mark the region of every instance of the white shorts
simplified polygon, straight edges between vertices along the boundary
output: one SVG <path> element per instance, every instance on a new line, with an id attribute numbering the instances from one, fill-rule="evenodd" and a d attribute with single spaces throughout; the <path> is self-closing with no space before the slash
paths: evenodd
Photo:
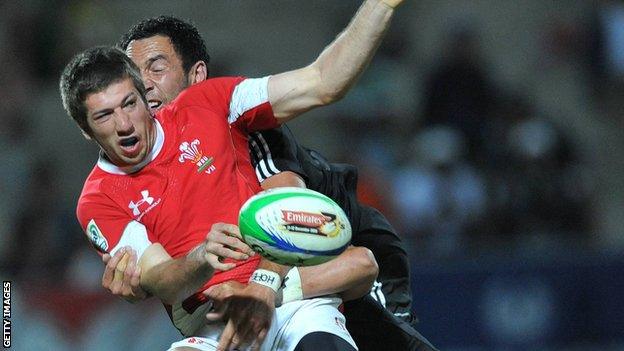
<path id="1" fill-rule="evenodd" d="M 292 351 L 304 336 L 313 332 L 327 332 L 338 336 L 350 343 L 357 350 L 355 343 L 345 327 L 345 318 L 337 308 L 341 301 L 338 297 L 324 297 L 291 302 L 276 308 L 272 323 L 266 338 L 261 346 L 261 351 Z M 177 347 L 188 347 L 203 351 L 212 351 L 216 350 L 219 338 L 224 328 L 224 323 L 209 323 L 198 332 L 197 336 L 188 338 L 172 344 L 169 351 Z"/>

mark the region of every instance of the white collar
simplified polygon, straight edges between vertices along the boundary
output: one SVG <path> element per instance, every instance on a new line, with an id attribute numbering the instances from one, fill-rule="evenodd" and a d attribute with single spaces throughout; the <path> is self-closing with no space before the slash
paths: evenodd
<path id="1" fill-rule="evenodd" d="M 156 138 L 155 143 L 150 152 L 145 158 L 145 159 L 138 164 L 124 167 L 119 167 L 110 162 L 105 156 L 103 152 L 101 151 L 98 159 L 97 166 L 105 172 L 113 174 L 124 175 L 135 173 L 142 169 L 159 155 L 164 143 L 164 132 L 158 120 L 154 119 L 156 126 Z"/>

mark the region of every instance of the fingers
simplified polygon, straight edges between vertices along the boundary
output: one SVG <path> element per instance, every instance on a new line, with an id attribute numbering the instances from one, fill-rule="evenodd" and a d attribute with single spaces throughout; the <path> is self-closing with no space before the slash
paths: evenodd
<path id="1" fill-rule="evenodd" d="M 147 293 L 140 287 L 140 278 L 141 270 L 137 263 L 137 255 L 136 251 L 127 246 L 118 250 L 113 256 L 103 257 L 106 262 L 105 270 L 102 279 L 102 286 L 110 291 L 113 295 L 117 295 L 130 302 L 134 303 L 147 297 Z"/>
<path id="2" fill-rule="evenodd" d="M 119 261 L 122 257 L 126 250 L 126 247 L 122 247 L 117 253 L 108 259 L 103 275 L 102 280 L 102 286 L 105 288 L 110 290 L 111 285 L 113 282 L 115 269 Z"/>
<path id="3" fill-rule="evenodd" d="M 136 251 L 131 249 L 127 254 L 126 265 L 125 267 L 122 267 L 123 259 L 117 267 L 115 272 L 119 272 L 122 268 L 123 270 L 121 274 L 122 284 L 122 291 L 124 296 L 129 295 L 132 291 L 131 282 L 132 276 L 135 270 L 136 265 L 137 257 Z"/>
<path id="4" fill-rule="evenodd" d="M 230 346 L 232 346 L 232 342 L 235 335 L 235 328 L 233 322 L 229 320 L 221 335 L 217 349 L 219 351 L 225 351 L 230 349 Z"/>
<path id="5" fill-rule="evenodd" d="M 143 299 L 147 297 L 147 293 L 140 287 L 140 283 L 141 267 L 137 266 L 132 275 L 130 279 L 130 287 L 133 295 L 139 299 Z"/>
<path id="6" fill-rule="evenodd" d="M 217 223 L 212 226 L 212 228 L 208 236 L 208 240 L 212 242 L 216 242 L 247 254 L 247 255 L 251 256 L 255 253 L 249 246 L 242 241 L 242 237 L 240 233 L 239 229 L 236 225 L 223 223 Z"/>
<path id="7" fill-rule="evenodd" d="M 114 276 L 114 280 L 118 281 L 123 282 L 124 277 L 124 273 L 129 260 L 134 250 L 130 249 L 132 248 L 127 248 L 121 258 L 118 262 L 115 268 Z"/>
<path id="8" fill-rule="evenodd" d="M 267 335 L 268 331 L 267 329 L 264 329 L 259 332 L 257 337 L 256 340 L 252 343 L 251 348 L 252 351 L 256 351 L 260 350 L 260 348 L 263 342 Z"/>
<path id="9" fill-rule="evenodd" d="M 211 241 L 206 244 L 205 249 L 208 254 L 212 254 L 224 258 L 231 258 L 237 260 L 245 260 L 249 258 L 247 254 L 234 250 L 222 245 L 221 243 Z"/>
<path id="10" fill-rule="evenodd" d="M 211 229 L 216 231 L 220 231 L 225 233 L 229 236 L 238 237 L 236 238 L 242 239 L 238 226 L 234 225 L 235 224 L 219 223 L 214 223 Z"/>

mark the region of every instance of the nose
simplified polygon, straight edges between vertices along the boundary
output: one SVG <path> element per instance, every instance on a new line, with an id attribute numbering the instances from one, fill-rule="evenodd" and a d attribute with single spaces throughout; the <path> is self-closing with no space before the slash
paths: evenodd
<path id="1" fill-rule="evenodd" d="M 143 73 L 142 75 L 142 79 L 146 89 L 146 93 L 149 92 L 154 89 L 154 85 L 155 85 L 153 80 L 148 73 Z"/>
<path id="2" fill-rule="evenodd" d="M 134 127 L 132 121 L 131 123 L 130 115 L 120 108 L 116 111 L 115 118 L 115 124 L 116 130 L 118 135 L 123 136 L 132 134 L 134 131 Z"/>

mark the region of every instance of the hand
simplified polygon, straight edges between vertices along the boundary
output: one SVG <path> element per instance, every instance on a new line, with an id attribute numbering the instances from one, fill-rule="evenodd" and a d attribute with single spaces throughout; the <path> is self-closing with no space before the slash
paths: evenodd
<path id="1" fill-rule="evenodd" d="M 387 5 L 392 8 L 395 8 L 402 4 L 403 0 L 380 0 Z"/>
<path id="2" fill-rule="evenodd" d="M 227 282 L 228 285 L 220 284 L 208 289 L 203 293 L 214 301 L 217 311 L 206 316 L 210 320 L 218 320 L 226 317 L 228 321 L 221 336 L 217 350 L 227 350 L 238 347 L 240 348 L 250 345 L 252 350 L 259 350 L 260 346 L 264 340 L 269 330 L 275 309 L 275 293 L 271 288 L 253 283 L 243 287 L 241 283 Z"/>
<path id="3" fill-rule="evenodd" d="M 222 263 L 223 259 L 228 258 L 239 260 L 245 260 L 254 255 L 254 251 L 242 241 L 240 232 L 237 226 L 232 224 L 218 223 L 214 223 L 205 240 L 197 249 L 197 254 L 214 268 L 223 271 L 231 269 L 237 266 L 233 263 Z"/>
<path id="4" fill-rule="evenodd" d="M 105 270 L 102 277 L 102 286 L 114 295 L 119 296 L 129 302 L 135 303 L 146 298 L 147 294 L 140 286 L 140 278 L 141 270 L 137 263 L 137 253 L 129 247 L 123 247 L 112 256 L 108 254 L 103 255 L 102 259 L 106 266 Z"/>

